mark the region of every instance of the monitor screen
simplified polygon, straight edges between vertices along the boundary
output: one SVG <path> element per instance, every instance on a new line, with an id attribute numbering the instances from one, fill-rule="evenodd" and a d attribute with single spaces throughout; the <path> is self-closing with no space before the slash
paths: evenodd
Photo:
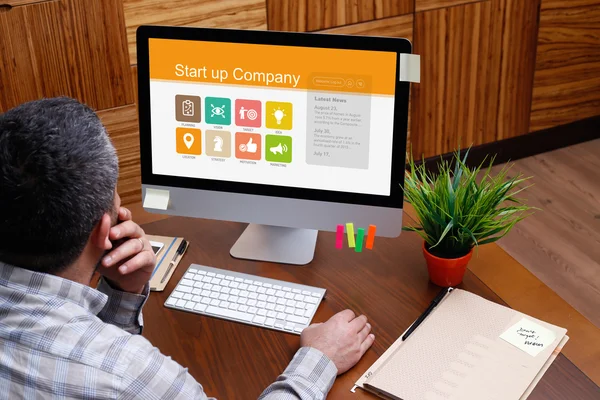
<path id="1" fill-rule="evenodd" d="M 391 196 L 392 160 L 397 59 L 397 52 L 170 39 L 148 38 L 148 49 L 152 169 L 154 175 L 353 193 L 381 196 Z"/>

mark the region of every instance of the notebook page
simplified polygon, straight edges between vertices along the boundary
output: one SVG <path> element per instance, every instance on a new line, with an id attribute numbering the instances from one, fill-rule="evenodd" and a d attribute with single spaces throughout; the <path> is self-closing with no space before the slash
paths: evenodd
<path id="1" fill-rule="evenodd" d="M 498 400 L 519 399 L 536 376 L 567 331 L 530 317 L 529 319 L 556 333 L 556 339 L 538 355 L 534 357 L 499 338 L 503 332 L 523 318 L 524 314 L 499 305 L 463 290 L 454 290 L 407 340 L 393 357 L 365 383 L 405 400 Z"/>

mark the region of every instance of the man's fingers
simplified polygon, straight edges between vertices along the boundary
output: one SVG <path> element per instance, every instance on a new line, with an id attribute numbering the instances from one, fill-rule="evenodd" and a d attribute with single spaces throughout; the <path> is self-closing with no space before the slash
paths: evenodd
<path id="1" fill-rule="evenodd" d="M 132 218 L 132 214 L 130 210 L 125 207 L 120 207 L 118 212 L 118 216 L 120 221 L 124 221 L 131 220 Z"/>
<path id="2" fill-rule="evenodd" d="M 102 263 L 105 267 L 109 267 L 114 265 L 118 263 L 143 251 L 145 246 L 142 239 L 140 240 L 136 238 L 128 240 L 110 252 L 102 259 Z"/>
<path id="3" fill-rule="evenodd" d="M 350 322 L 351 329 L 355 332 L 359 332 L 364 328 L 367 323 L 367 317 L 364 315 L 360 315 L 360 316 L 354 319 Z"/>
<path id="4" fill-rule="evenodd" d="M 146 267 L 155 265 L 155 257 L 152 251 L 143 251 L 138 254 L 119 267 L 119 272 L 124 275 L 134 272 L 138 270 Z"/>
<path id="5" fill-rule="evenodd" d="M 110 229 L 109 240 L 115 240 L 127 237 L 135 238 L 144 236 L 144 231 L 139 225 L 132 221 L 128 220 L 120 223 Z"/>
<path id="6" fill-rule="evenodd" d="M 363 343 L 370 332 L 371 330 L 371 325 L 368 323 L 366 323 L 362 330 L 359 333 L 358 331 L 358 335 L 360 343 Z"/>
<path id="7" fill-rule="evenodd" d="M 362 356 L 372 345 L 375 339 L 375 337 L 373 334 L 369 334 L 366 338 L 362 343 L 360 347 L 361 354 L 361 358 Z"/>
<path id="8" fill-rule="evenodd" d="M 351 310 L 350 309 L 346 309 L 334 315 L 332 318 L 338 318 L 344 321 L 344 322 L 348 322 L 352 321 L 355 317 L 355 313 Z"/>

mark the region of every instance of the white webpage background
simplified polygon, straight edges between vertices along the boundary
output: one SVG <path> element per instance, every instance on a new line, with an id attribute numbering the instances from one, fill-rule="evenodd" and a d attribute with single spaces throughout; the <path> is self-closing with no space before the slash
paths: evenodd
<path id="1" fill-rule="evenodd" d="M 393 96 L 371 96 L 369 164 L 368 169 L 359 169 L 313 165 L 306 164 L 306 112 L 308 91 L 227 85 L 150 80 L 152 165 L 153 174 L 260 184 L 390 196 L 393 132 L 394 102 Z M 262 104 L 262 128 L 254 128 L 253 132 L 262 134 L 262 158 L 256 165 L 240 163 L 235 157 L 235 132 L 244 132 L 243 127 L 235 127 L 235 110 L 231 111 L 231 125 L 223 127 L 222 131 L 230 131 L 232 147 L 231 157 L 222 162 L 214 161 L 206 153 L 205 131 L 214 129 L 214 125 L 205 124 L 205 97 L 218 97 L 229 98 L 233 109 L 236 99 L 260 100 Z M 291 102 L 293 106 L 293 126 L 291 131 L 282 131 L 284 135 L 292 136 L 292 161 L 285 168 L 271 165 L 265 158 L 265 136 L 276 131 L 265 128 L 265 101 Z M 202 131 L 202 154 L 194 159 L 185 158 L 176 151 L 176 128 L 183 126 L 176 120 L 175 99 L 176 94 L 201 96 L 202 122 L 194 125 Z"/>

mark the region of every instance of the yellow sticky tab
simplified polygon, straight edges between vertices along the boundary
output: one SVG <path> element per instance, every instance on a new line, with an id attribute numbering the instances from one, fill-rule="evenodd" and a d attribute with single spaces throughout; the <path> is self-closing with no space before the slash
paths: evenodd
<path id="1" fill-rule="evenodd" d="M 354 248 L 355 246 L 354 228 L 353 223 L 349 222 L 351 223 L 346 223 L 346 229 L 347 235 L 348 245 L 350 248 Z"/>

